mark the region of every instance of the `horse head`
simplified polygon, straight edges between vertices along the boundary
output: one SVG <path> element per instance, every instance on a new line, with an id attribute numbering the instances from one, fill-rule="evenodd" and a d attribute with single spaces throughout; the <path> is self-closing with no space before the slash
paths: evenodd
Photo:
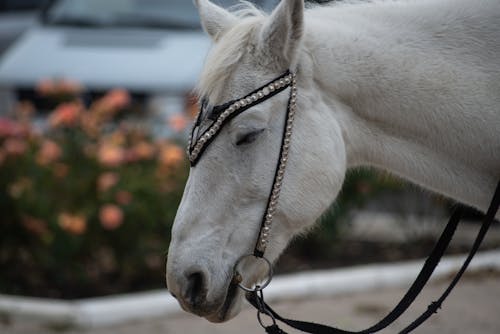
<path id="1" fill-rule="evenodd" d="M 341 188 L 346 168 L 346 151 L 340 127 L 314 87 L 311 55 L 305 50 L 306 36 L 304 25 L 304 0 L 283 0 L 269 16 L 249 6 L 237 12 L 230 12 L 205 0 L 196 0 L 203 28 L 213 40 L 213 46 L 208 55 L 200 79 L 198 90 L 205 107 L 200 116 L 200 129 L 210 125 L 210 108 L 246 95 L 267 82 L 271 81 L 289 69 L 297 76 L 297 108 L 287 167 L 265 257 L 272 262 L 276 260 L 292 238 L 312 225 L 329 206 Z M 167 264 L 167 282 L 169 290 L 176 296 L 183 309 L 215 322 L 225 321 L 235 316 L 241 308 L 243 292 L 231 287 L 234 266 L 241 257 L 252 252 L 261 227 L 261 219 L 265 210 L 279 155 L 289 94 L 280 93 L 252 107 L 230 120 L 207 148 L 203 157 L 191 170 L 172 230 L 172 235 Z M 247 261 L 240 270 L 245 284 L 250 286 L 265 275 L 266 267 L 258 262 Z"/>

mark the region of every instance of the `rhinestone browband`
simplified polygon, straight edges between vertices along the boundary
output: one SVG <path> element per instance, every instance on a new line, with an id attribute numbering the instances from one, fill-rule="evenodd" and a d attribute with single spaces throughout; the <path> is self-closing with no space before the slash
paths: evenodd
<path id="1" fill-rule="evenodd" d="M 194 138 L 195 128 L 201 125 L 201 109 L 195 119 L 195 121 L 188 144 L 188 148 L 187 153 L 192 167 L 196 164 L 204 151 L 213 138 L 215 138 L 222 128 L 224 124 L 244 111 L 262 102 L 284 90 L 292 84 L 293 74 L 288 71 L 286 73 L 269 83 L 257 89 L 243 98 L 235 100 L 225 104 L 226 108 L 215 116 L 211 114 L 211 118 L 215 118 L 213 123 L 200 135 Z M 220 109 L 218 106 L 213 109 Z"/>

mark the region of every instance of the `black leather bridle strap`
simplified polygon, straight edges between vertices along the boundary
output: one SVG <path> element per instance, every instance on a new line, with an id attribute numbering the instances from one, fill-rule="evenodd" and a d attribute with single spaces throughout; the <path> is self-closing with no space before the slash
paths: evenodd
<path id="1" fill-rule="evenodd" d="M 400 334 L 409 333 L 419 326 L 440 309 L 442 304 L 456 285 L 466 270 L 480 246 L 490 226 L 495 220 L 496 213 L 498 212 L 500 205 L 500 182 L 499 182 L 494 196 L 487 212 L 483 219 L 482 225 L 467 258 L 447 288 L 438 300 L 430 304 L 427 310 L 422 314 L 411 324 L 400 332 Z"/>
<path id="2" fill-rule="evenodd" d="M 391 324 L 401 316 L 405 312 L 415 299 L 428 281 L 448 246 L 453 236 L 463 212 L 463 207 L 458 207 L 454 212 L 435 246 L 417 277 L 407 292 L 401 300 L 389 314 L 376 324 L 364 330 L 358 331 L 349 331 L 314 323 L 286 319 L 282 317 L 266 305 L 267 309 L 272 313 L 274 317 L 290 326 L 308 333 L 348 334 L 361 333 L 374 333 L 383 329 Z M 251 304 L 254 301 L 250 300 Z"/>
<path id="3" fill-rule="evenodd" d="M 418 276 L 405 295 L 393 310 L 379 322 L 373 326 L 364 330 L 358 331 L 349 331 L 315 323 L 294 320 L 283 318 L 271 308 L 262 300 L 256 300 L 260 297 L 255 293 L 247 294 L 247 298 L 253 306 L 264 305 L 267 311 L 276 319 L 294 328 L 307 333 L 318 334 L 346 334 L 375 333 L 385 328 L 391 324 L 405 312 L 419 294 L 433 273 L 449 244 L 453 236 L 457 226 L 463 214 L 463 208 L 459 207 L 454 212 L 433 250 L 427 259 Z M 409 333 L 420 325 L 439 309 L 444 301 L 458 282 L 468 266 L 483 240 L 497 213 L 500 205 L 500 182 L 499 182 L 487 213 L 484 217 L 482 225 L 471 250 L 463 265 L 441 297 L 430 305 L 426 311 L 411 324 L 399 333 Z"/>

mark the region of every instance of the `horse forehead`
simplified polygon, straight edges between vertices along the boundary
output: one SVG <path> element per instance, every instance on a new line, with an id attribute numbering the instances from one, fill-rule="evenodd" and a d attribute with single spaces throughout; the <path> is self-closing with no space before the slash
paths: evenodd
<path id="1" fill-rule="evenodd" d="M 245 64 L 242 62 L 237 68 L 233 69 L 232 73 L 228 74 L 224 78 L 219 81 L 214 83 L 207 95 L 203 95 L 203 98 L 207 99 L 210 106 L 220 106 L 230 101 L 244 97 L 268 81 L 269 81 L 269 77 L 260 73 L 263 72 L 251 64 Z"/>

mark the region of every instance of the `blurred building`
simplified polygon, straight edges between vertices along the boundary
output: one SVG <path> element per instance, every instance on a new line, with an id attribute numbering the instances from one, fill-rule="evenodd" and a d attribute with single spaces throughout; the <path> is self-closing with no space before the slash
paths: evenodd
<path id="1" fill-rule="evenodd" d="M 15 39 L 21 35 L 24 31 L 33 26 L 36 21 L 37 15 L 38 12 L 46 1 L 47 0 L 0 0 L 0 55 L 8 48 Z"/>
<path id="2" fill-rule="evenodd" d="M 132 95 L 136 109 L 147 115 L 153 126 L 157 126 L 158 135 L 169 135 L 163 132 L 162 120 L 189 109 L 193 101 L 191 94 L 211 42 L 201 29 L 197 11 L 192 1 L 182 0 L 52 0 L 34 21 L 33 26 L 11 45 L 0 60 L 0 114 L 8 110 L 19 100 L 33 101 L 38 111 L 49 110 L 54 106 L 37 92 L 37 86 L 45 80 L 69 80 L 84 86 L 83 101 L 90 101 L 111 89 L 119 87 L 128 90 Z M 279 0 L 254 0 L 255 4 L 265 10 L 271 10 Z M 215 2 L 227 7 L 237 4 L 238 0 L 220 0 Z M 23 1 L 15 1 L 18 5 Z"/>

